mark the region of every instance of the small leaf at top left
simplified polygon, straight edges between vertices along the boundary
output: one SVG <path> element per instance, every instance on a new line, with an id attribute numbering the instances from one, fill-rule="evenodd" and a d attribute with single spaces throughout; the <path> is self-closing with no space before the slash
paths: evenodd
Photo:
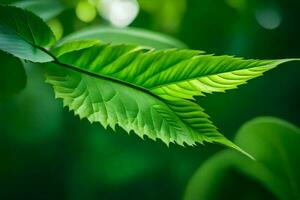
<path id="1" fill-rule="evenodd" d="M 54 45 L 56 41 L 55 36 L 47 25 L 42 19 L 30 12 L 16 7 L 10 6 L 6 6 L 0 5 L 0 50 L 4 51 L 17 57 L 21 59 L 28 60 L 34 62 L 40 62 L 40 63 L 53 61 L 53 59 L 50 55 L 46 53 L 45 49 Z"/>

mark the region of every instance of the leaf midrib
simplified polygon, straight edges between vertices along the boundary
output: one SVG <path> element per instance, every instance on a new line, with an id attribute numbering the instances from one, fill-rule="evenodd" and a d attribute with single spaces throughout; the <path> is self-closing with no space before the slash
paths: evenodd
<path id="1" fill-rule="evenodd" d="M 87 71 L 72 65 L 60 62 L 56 57 L 56 56 L 46 49 L 39 46 L 33 45 L 37 48 L 48 54 L 49 56 L 53 58 L 52 64 L 53 63 L 54 63 L 60 66 L 82 73 L 93 77 L 100 78 L 114 82 L 128 86 L 136 89 L 147 93 L 153 96 L 157 97 L 159 97 L 149 91 L 148 89 L 132 84 L 128 82 L 123 81 L 119 79 L 109 77 L 101 74 L 97 74 L 97 73 Z"/>

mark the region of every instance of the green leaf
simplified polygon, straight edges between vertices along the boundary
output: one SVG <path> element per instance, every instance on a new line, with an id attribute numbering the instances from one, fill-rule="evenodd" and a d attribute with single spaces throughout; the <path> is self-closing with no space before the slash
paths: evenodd
<path id="1" fill-rule="evenodd" d="M 185 198 L 186 200 L 197 199 L 219 199 L 227 196 L 232 195 L 230 199 L 251 199 L 249 195 L 256 191 L 257 195 L 254 199 L 272 199 L 289 200 L 300 199 L 300 174 L 299 170 L 300 162 L 297 156 L 295 156 L 295 152 L 299 152 L 300 148 L 300 129 L 282 120 L 269 117 L 261 117 L 246 123 L 239 131 L 235 140 L 238 145 L 255 157 L 256 161 L 249 160 L 242 156 L 231 151 L 221 152 L 203 164 L 195 174 L 191 180 L 187 188 Z M 264 187 L 265 193 L 253 190 L 250 185 Z M 269 198 L 265 198 L 264 194 L 272 193 L 275 197 Z M 244 186 L 248 186 L 247 195 L 245 195 Z M 236 191 L 236 187 L 239 187 L 240 191 Z"/>
<path id="2" fill-rule="evenodd" d="M 32 12 L 46 21 L 53 18 L 54 17 L 61 13 L 64 9 L 64 7 L 60 1 L 56 0 L 28 0 L 24 1 L 19 1 L 12 4 L 14 6 L 25 9 Z"/>
<path id="3" fill-rule="evenodd" d="M 192 145 L 196 142 L 210 141 L 210 138 L 204 134 L 199 134 L 197 130 L 186 124 L 173 110 L 175 107 L 177 113 L 181 113 L 181 110 L 189 109 L 190 104 L 195 105 L 191 102 L 186 102 L 186 108 L 181 108 L 177 106 L 182 106 L 182 102 L 173 102 L 172 106 L 146 91 L 143 91 L 125 84 L 76 72 L 56 66 L 47 66 L 47 82 L 53 85 L 57 98 L 62 98 L 64 102 L 64 106 L 68 106 L 73 112 L 81 118 L 87 118 L 91 123 L 96 122 L 100 122 L 105 128 L 109 126 L 114 129 L 117 124 L 129 133 L 133 129 L 137 135 L 143 138 L 145 135 L 154 140 L 159 138 L 166 143 L 175 142 L 182 145 L 184 143 Z M 207 134 L 215 135 L 215 137 L 222 137 L 211 124 L 209 120 L 205 119 L 205 115 L 198 108 L 199 116 L 203 115 L 206 122 L 199 129 L 203 128 Z"/>
<path id="4" fill-rule="evenodd" d="M 275 194 L 280 199 L 285 200 L 300 199 L 300 170 L 299 172 L 300 161 L 298 157 L 295 153 L 300 151 L 300 129 L 297 127 L 285 121 L 274 118 L 258 118 L 245 124 L 240 130 L 236 138 L 236 143 L 243 147 L 255 157 L 257 161 L 256 163 L 252 162 L 248 162 L 243 159 L 239 167 L 245 174 L 259 181 Z"/>
<path id="5" fill-rule="evenodd" d="M 0 99 L 5 99 L 17 93 L 23 89 L 25 89 L 24 88 L 26 84 L 26 76 L 25 71 L 22 64 L 20 60 L 0 50 L 0 58 L 1 62 L 0 73 Z"/>
<path id="6" fill-rule="evenodd" d="M 49 28 L 40 18 L 33 14 L 29 12 L 16 7 L 0 5 L 0 49 L 13 55 L 19 58 L 27 60 L 34 62 L 48 62 L 54 60 L 51 56 L 41 49 L 49 47 L 55 43 L 55 38 L 53 34 Z"/>
<path id="7" fill-rule="evenodd" d="M 206 55 L 199 51 L 187 50 L 160 50 L 146 49 L 133 45 L 114 45 L 92 41 L 77 41 L 65 44 L 52 50 L 52 52 L 56 58 L 56 63 L 62 66 L 79 72 L 84 76 L 75 80 L 69 80 L 72 76 L 71 71 L 63 75 L 59 74 L 58 70 L 53 70 L 47 80 L 53 85 L 58 97 L 64 99 L 66 105 L 82 118 L 87 118 L 92 122 L 98 121 L 104 126 L 110 126 L 114 128 L 117 123 L 127 131 L 133 130 L 142 138 L 146 133 L 151 139 L 161 138 L 165 143 L 174 142 L 180 144 L 192 145 L 205 142 L 217 143 L 234 148 L 245 153 L 238 147 L 221 135 L 200 106 L 186 98 L 181 91 L 165 93 L 161 92 L 166 86 L 179 83 L 183 83 L 219 74 L 233 73 L 235 84 L 240 84 L 243 80 L 253 78 L 264 71 L 274 68 L 275 66 L 288 60 L 268 61 L 244 60 L 227 56 L 218 56 Z M 121 103 L 110 104 L 111 98 L 104 96 L 100 100 L 98 96 L 105 95 L 105 88 L 99 87 L 105 85 L 106 90 L 115 90 L 108 89 L 110 84 L 116 84 L 115 94 L 120 94 L 120 98 L 129 100 Z M 159 119 L 158 115 L 154 118 L 151 109 L 159 105 L 161 119 L 157 123 L 161 125 L 164 118 L 167 128 L 161 128 L 153 124 L 153 119 Z M 144 114 L 139 125 L 135 125 L 131 122 L 137 116 L 136 112 L 140 113 Z M 136 111 L 130 115 L 121 111 L 123 107 Z M 197 87 L 199 94 L 209 86 Z M 144 99 L 129 99 L 133 96 L 145 96 Z M 110 117 L 110 112 L 105 115 L 105 110 L 115 110 Z M 135 102 L 136 108 L 130 109 L 131 102 Z M 216 82 L 215 87 L 227 87 Z M 122 95 L 123 91 L 128 89 L 129 93 Z M 99 84 L 98 90 L 92 88 Z M 154 100 L 147 103 L 146 98 Z M 141 110 L 143 104 L 147 109 Z M 148 126 L 143 130 L 140 126 Z M 96 92 L 97 99 L 93 99 Z M 86 99 L 91 99 L 89 104 Z M 97 113 L 102 109 L 102 114 Z M 69 77 L 63 80 L 62 77 Z M 77 87 L 81 89 L 76 91 Z"/>
<path id="8" fill-rule="evenodd" d="M 108 43 L 121 44 L 130 44 L 148 47 L 151 47 L 157 49 L 163 49 L 176 48 L 183 49 L 188 47 L 180 41 L 176 39 L 166 35 L 159 33 L 137 28 L 116 28 L 108 27 L 99 26 L 90 28 L 79 31 L 68 36 L 61 41 L 61 43 L 64 43 L 77 40 L 97 39 Z"/>
<path id="9" fill-rule="evenodd" d="M 202 164 L 193 176 L 189 182 L 184 195 L 184 200 L 218 200 L 222 199 L 239 200 L 264 200 L 269 199 L 276 200 L 277 198 L 257 181 L 250 178 L 241 173 L 240 171 L 235 168 L 235 162 L 233 161 L 236 155 L 233 155 L 232 152 L 226 151 L 217 154 Z"/>

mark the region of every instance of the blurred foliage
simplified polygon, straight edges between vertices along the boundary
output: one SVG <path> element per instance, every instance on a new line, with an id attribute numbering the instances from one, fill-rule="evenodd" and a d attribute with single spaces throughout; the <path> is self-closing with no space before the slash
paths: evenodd
<path id="1" fill-rule="evenodd" d="M 138 1 L 142 10 L 146 13 L 151 16 L 151 23 L 155 29 L 162 31 L 171 33 L 176 32 L 176 31 L 179 27 L 182 19 L 186 11 L 186 4 L 187 4 L 186 0 L 150 0 L 152 1 L 146 0 L 140 0 Z"/>
<path id="2" fill-rule="evenodd" d="M 103 42 L 118 44 L 125 44 L 123 43 L 137 45 L 148 47 L 152 47 L 156 49 L 160 49 L 177 48 L 182 49 L 187 48 L 185 44 L 178 40 L 163 34 L 142 29 L 134 28 L 119 28 L 100 26 L 96 26 L 81 30 L 69 35 L 61 40 L 60 43 L 68 42 L 76 40 L 82 40 L 97 39 Z"/>
<path id="3" fill-rule="evenodd" d="M 76 7 L 76 13 L 79 19 L 84 22 L 90 22 L 94 20 L 97 14 L 96 7 L 95 9 L 94 5 L 87 1 L 80 1 Z"/>
<path id="4" fill-rule="evenodd" d="M 247 199 L 270 199 L 291 200 L 300 199 L 300 174 L 298 169 L 300 165 L 300 161 L 293 153 L 298 152 L 300 147 L 300 129 L 284 121 L 274 118 L 262 117 L 253 120 L 245 124 L 238 132 L 235 142 L 255 157 L 256 161 L 251 160 L 231 151 L 224 151 L 214 156 L 203 164 L 192 178 L 187 189 L 185 199 L 190 200 L 207 199 L 205 200 L 230 199 L 236 199 L 240 200 Z M 235 188 L 239 188 L 238 192 Z"/>
<path id="5" fill-rule="evenodd" d="M 6 99 L 10 97 L 24 88 L 26 84 L 26 75 L 22 63 L 19 59 L 12 56 L 0 50 L 0 58 L 2 67 L 0 67 L 0 89 L 1 91 L 0 96 L 0 100 L 2 99 Z"/>
<path id="6" fill-rule="evenodd" d="M 34 13 L 40 17 L 44 20 L 48 20 L 60 14 L 64 9 L 64 7 L 62 3 L 58 0 L 45 0 L 41 1 L 37 0 L 29 0 L 25 1 L 18 1 L 12 4 L 13 5 L 21 8 L 26 9 Z"/>
<path id="7" fill-rule="evenodd" d="M 23 92 L 9 100 L 0 100 L 0 199 L 68 199 L 72 200 L 81 199 L 181 199 L 186 184 L 195 169 L 207 158 L 222 148 L 210 144 L 206 147 L 184 148 L 172 145 L 168 148 L 160 142 L 155 143 L 147 139 L 143 142 L 135 136 L 127 137 L 123 130 L 116 134 L 109 130 L 105 130 L 98 124 L 91 125 L 85 120 L 81 121 L 62 108 L 61 102 L 53 99 L 54 95 L 49 86 L 43 83 L 41 67 L 27 63 L 28 84 Z M 299 18 L 300 1 L 292 0 L 175 0 L 140 0 L 140 13 L 131 26 L 164 32 L 174 35 L 192 48 L 218 54 L 231 54 L 250 58 L 273 58 L 300 57 L 300 36 Z M 300 90 L 298 63 L 291 63 L 274 70 L 262 79 L 254 80 L 251 84 L 244 86 L 238 91 L 231 91 L 226 94 L 217 94 L 199 99 L 217 124 L 230 139 L 241 124 L 256 116 L 263 115 L 271 115 L 280 117 L 300 126 L 299 114 Z M 75 13 L 79 1 L 69 0 L 62 0 L 61 5 L 65 6 L 65 10 L 50 17 L 48 22 L 58 38 L 93 25 L 107 25 L 110 23 L 98 15 L 93 21 L 87 23 L 80 20 Z M 246 192 L 247 186 L 271 199 L 272 195 L 259 181 L 246 177 L 240 172 L 235 171 L 228 177 L 233 177 L 235 184 L 227 186 L 237 191 Z M 265 29 L 258 20 L 258 16 L 269 14 L 268 9 L 280 16 L 280 23 L 275 29 Z M 0 71 L 1 81 L 10 82 L 12 76 L 4 74 Z M 13 3 L 15 0 L 0 0 L 1 3 Z M 245 182 L 243 189 L 240 179 Z"/>

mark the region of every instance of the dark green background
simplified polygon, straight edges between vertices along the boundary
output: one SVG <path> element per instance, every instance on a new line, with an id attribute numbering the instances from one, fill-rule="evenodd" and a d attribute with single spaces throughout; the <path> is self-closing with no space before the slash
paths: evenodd
<path id="1" fill-rule="evenodd" d="M 119 128 L 116 134 L 109 130 L 104 130 L 100 124 L 90 124 L 85 120 L 80 120 L 62 106 L 62 101 L 54 99 L 54 93 L 48 84 L 43 83 L 42 66 L 37 66 L 27 63 L 25 67 L 27 76 L 27 85 L 25 90 L 9 99 L 0 100 L 0 199 L 26 199 L 39 200 L 68 199 L 72 200 L 119 199 L 181 199 L 188 180 L 200 164 L 223 147 L 208 144 L 194 148 L 172 145 L 168 147 L 161 142 L 153 142 L 148 139 L 142 140 L 133 134 L 128 135 Z M 234 55 L 250 58 L 275 58 L 300 57 L 300 1 L 296 0 L 186 0 L 142 0 L 140 14 L 131 26 L 144 28 L 170 34 L 185 42 L 190 48 L 203 50 L 209 53 Z M 257 116 L 268 115 L 279 117 L 300 126 L 299 110 L 300 94 L 300 63 L 289 63 L 269 72 L 263 77 L 253 80 L 249 84 L 223 94 L 208 95 L 207 98 L 199 98 L 199 102 L 211 116 L 214 122 L 227 137 L 233 138 L 238 128 L 245 122 Z M 89 25 L 77 19 L 74 9 L 70 8 L 61 13 L 58 17 L 64 28 L 64 35 L 91 25 L 108 23 L 99 17 Z M 259 25 L 255 17 L 256 10 L 267 8 L 276 9 L 281 16 L 281 25 L 273 30 L 266 29 Z M 151 12 L 143 7 L 145 1 L 153 5 Z M 229 2 L 236 2 L 232 6 Z"/>

